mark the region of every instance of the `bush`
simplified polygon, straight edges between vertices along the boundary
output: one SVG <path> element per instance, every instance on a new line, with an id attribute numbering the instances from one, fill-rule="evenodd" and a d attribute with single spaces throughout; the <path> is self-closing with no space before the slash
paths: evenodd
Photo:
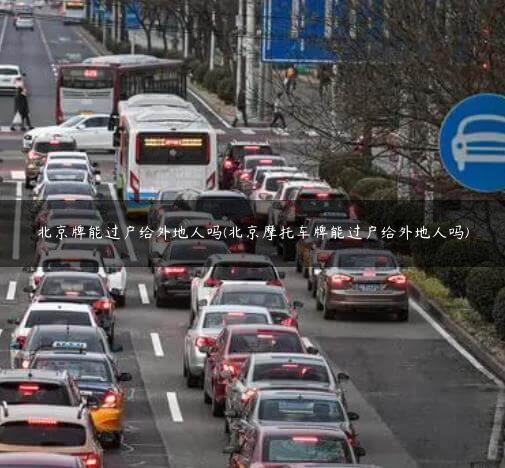
<path id="1" fill-rule="evenodd" d="M 203 63 L 200 63 L 195 69 L 193 73 L 193 77 L 195 81 L 199 83 L 203 83 L 204 77 L 206 76 L 208 69 L 207 65 Z"/>
<path id="2" fill-rule="evenodd" d="M 233 104 L 235 100 L 235 83 L 233 78 L 225 78 L 219 82 L 217 89 L 217 93 L 220 99 L 222 99 L 225 103 L 229 104 Z"/>
<path id="3" fill-rule="evenodd" d="M 375 192 L 381 189 L 390 189 L 394 188 L 394 182 L 390 180 L 380 177 L 366 177 L 357 181 L 351 190 L 351 194 L 365 198 L 372 198 L 371 195 Z"/>
<path id="4" fill-rule="evenodd" d="M 437 276 L 451 291 L 455 296 L 464 297 L 466 290 L 466 279 L 470 269 L 490 259 L 490 253 L 487 244 L 481 241 L 473 239 L 468 239 L 462 240 L 452 239 L 447 241 L 437 250 L 436 257 L 438 266 L 435 267 L 435 272 Z"/>
<path id="5" fill-rule="evenodd" d="M 493 319 L 493 306 L 498 292 L 505 287 L 505 273 L 502 268 L 496 267 L 492 263 L 486 262 L 476 267 L 471 269 L 468 274 L 466 280 L 466 296 L 471 306 L 481 315 L 484 320 L 491 322 Z"/>
<path id="6" fill-rule="evenodd" d="M 208 70 L 204 78 L 203 84 L 210 92 L 217 93 L 218 87 L 221 82 L 222 81 L 227 78 L 228 74 L 226 72 L 223 68 L 216 67 L 214 70 Z"/>
<path id="7" fill-rule="evenodd" d="M 493 316 L 495 329 L 497 334 L 501 340 L 505 340 L 505 288 L 502 288 L 498 293 L 495 300 L 493 308 Z"/>

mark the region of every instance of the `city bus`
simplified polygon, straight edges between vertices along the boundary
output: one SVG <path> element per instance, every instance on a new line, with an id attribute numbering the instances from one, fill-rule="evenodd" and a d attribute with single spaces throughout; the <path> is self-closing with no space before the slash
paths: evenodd
<path id="1" fill-rule="evenodd" d="M 116 114 L 119 101 L 125 100 L 134 95 L 142 93 L 167 93 L 177 95 L 185 99 L 187 91 L 186 74 L 183 61 L 177 60 L 159 59 L 155 57 L 146 55 L 112 55 L 89 58 L 78 64 L 65 64 L 58 68 L 56 100 L 56 120 L 58 124 L 75 115 L 86 115 L 99 113 Z"/>
<path id="2" fill-rule="evenodd" d="M 63 0 L 60 11 L 62 18 L 64 24 L 79 23 L 84 21 L 86 17 L 86 5 L 84 0 Z"/>
<path id="3" fill-rule="evenodd" d="M 119 147 L 116 152 L 114 176 L 118 198 L 123 201 L 127 214 L 146 213 L 153 199 L 159 191 L 168 187 L 174 190 L 193 189 L 212 190 L 216 188 L 217 154 L 217 142 L 215 130 L 202 115 L 192 110 L 160 105 L 149 107 L 127 107 L 119 116 Z"/>

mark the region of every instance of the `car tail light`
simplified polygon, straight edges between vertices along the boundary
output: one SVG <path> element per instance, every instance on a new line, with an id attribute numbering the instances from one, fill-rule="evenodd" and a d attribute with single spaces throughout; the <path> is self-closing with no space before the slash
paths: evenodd
<path id="1" fill-rule="evenodd" d="M 246 247 L 244 243 L 240 242 L 239 243 L 231 245 L 229 248 L 230 252 L 235 253 L 241 253 L 246 251 Z"/>
<path id="2" fill-rule="evenodd" d="M 283 285 L 280 279 L 276 278 L 277 279 L 272 279 L 268 280 L 266 284 L 272 286 L 280 286 L 282 287 Z"/>
<path id="3" fill-rule="evenodd" d="M 318 437 L 306 436 L 294 436 L 293 438 L 292 436 L 292 441 L 297 443 L 314 444 L 318 443 L 319 439 Z"/>
<path id="4" fill-rule="evenodd" d="M 230 159 L 225 159 L 223 163 L 223 169 L 229 171 L 233 169 L 235 165 L 234 166 L 234 162 Z"/>
<path id="5" fill-rule="evenodd" d="M 159 269 L 159 273 L 164 277 L 168 278 L 172 277 L 178 277 L 183 275 L 187 273 L 187 268 L 185 267 L 160 267 Z"/>
<path id="6" fill-rule="evenodd" d="M 336 289 L 342 289 L 348 287 L 353 280 L 353 278 L 347 275 L 339 274 L 335 274 L 337 275 L 333 275 L 330 279 L 331 284 L 331 288 Z"/>
<path id="7" fill-rule="evenodd" d="M 208 278 L 204 283 L 204 287 L 211 287 L 213 288 L 218 286 L 223 282 L 215 278 Z"/>
<path id="8" fill-rule="evenodd" d="M 26 359 L 25 358 L 22 362 L 21 368 L 22 367 L 24 369 L 28 369 L 30 364 L 30 361 Z"/>
<path id="9" fill-rule="evenodd" d="M 258 391 L 254 388 L 249 388 L 251 389 L 248 389 L 242 394 L 241 399 L 243 403 L 245 403 L 249 401 L 257 392 Z"/>
<path id="10" fill-rule="evenodd" d="M 34 275 L 33 279 L 35 286 L 37 286 L 41 283 L 42 279 L 42 276 L 40 275 Z"/>
<path id="11" fill-rule="evenodd" d="M 245 180 L 249 180 L 251 176 L 250 175 L 249 173 L 245 172 L 243 172 L 240 176 L 240 180 L 245 181 Z"/>
<path id="12" fill-rule="evenodd" d="M 349 431 L 345 431 L 345 434 L 347 438 L 350 445 L 354 447 L 357 445 L 357 438 L 355 433 Z"/>
<path id="13" fill-rule="evenodd" d="M 322 264 L 326 263 L 329 258 L 330 258 L 331 254 L 327 252 L 322 252 L 317 254 L 317 262 L 321 264 Z"/>
<path id="14" fill-rule="evenodd" d="M 209 348 L 214 345 L 215 341 L 215 339 L 211 337 L 204 336 L 200 336 L 195 339 L 195 346 L 200 349 L 204 347 L 209 347 Z"/>
<path id="15" fill-rule="evenodd" d="M 93 309 L 102 311 L 103 312 L 110 312 L 112 309 L 113 305 L 111 300 L 107 299 L 100 299 L 92 303 L 92 305 Z"/>
<path id="16" fill-rule="evenodd" d="M 227 372 L 229 372 L 231 376 L 232 377 L 238 374 L 239 369 L 237 367 L 233 362 L 229 361 L 222 363 L 222 373 Z"/>
<path id="17" fill-rule="evenodd" d="M 291 327 L 297 327 L 297 322 L 295 318 L 293 317 L 287 317 L 280 322 L 281 325 Z"/>
<path id="18" fill-rule="evenodd" d="M 39 391 L 39 385 L 35 384 L 20 384 L 18 387 L 18 392 L 22 394 L 24 396 L 30 396 Z"/>
<path id="19" fill-rule="evenodd" d="M 96 453 L 92 452 L 91 453 L 81 454 L 80 457 L 81 459 L 84 463 L 85 467 L 90 468 L 95 468 L 100 466 L 100 458 Z"/>
<path id="20" fill-rule="evenodd" d="M 393 275 L 388 277 L 387 280 L 388 284 L 389 284 L 394 287 L 400 289 L 406 289 L 408 282 L 407 278 L 405 275 L 401 274 L 396 274 L 398 275 Z"/>
<path id="21" fill-rule="evenodd" d="M 28 158 L 31 160 L 41 159 L 43 156 L 42 154 L 37 152 L 33 150 L 30 150 L 28 154 Z"/>
<path id="22" fill-rule="evenodd" d="M 48 418 L 40 418 L 34 417 L 32 418 L 28 418 L 28 424 L 31 425 L 52 426 L 58 425 L 58 421 L 56 419 Z"/>
<path id="23" fill-rule="evenodd" d="M 22 335 L 16 337 L 16 341 L 19 345 L 21 349 L 23 349 L 26 343 L 26 341 L 27 337 Z"/>
<path id="24" fill-rule="evenodd" d="M 117 393 L 111 391 L 107 391 L 104 396 L 103 399 L 101 407 L 104 408 L 117 408 L 119 399 Z"/>
<path id="25" fill-rule="evenodd" d="M 317 199 L 328 199 L 330 196 L 330 194 L 328 193 L 317 193 L 316 196 Z"/>

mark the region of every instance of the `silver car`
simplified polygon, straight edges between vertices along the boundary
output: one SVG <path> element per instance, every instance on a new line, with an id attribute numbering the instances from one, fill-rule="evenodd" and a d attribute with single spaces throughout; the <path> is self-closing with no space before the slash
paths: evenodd
<path id="1" fill-rule="evenodd" d="M 204 365 L 208 350 L 214 343 L 216 338 L 226 325 L 251 323 L 249 324 L 273 324 L 272 319 L 267 309 L 263 307 L 251 306 L 229 305 L 214 305 L 201 308 L 200 313 L 196 316 L 187 331 L 184 342 L 184 375 L 188 387 L 193 387 L 201 384 L 203 373 Z"/>

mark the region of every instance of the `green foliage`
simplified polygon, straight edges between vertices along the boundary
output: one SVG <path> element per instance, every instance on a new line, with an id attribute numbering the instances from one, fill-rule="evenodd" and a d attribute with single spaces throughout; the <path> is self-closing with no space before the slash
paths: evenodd
<path id="1" fill-rule="evenodd" d="M 233 78 L 228 77 L 223 79 L 218 83 L 217 92 L 219 98 L 223 100 L 227 104 L 233 104 L 235 100 L 235 82 Z"/>
<path id="2" fill-rule="evenodd" d="M 213 70 L 208 70 L 204 77 L 203 84 L 210 92 L 217 93 L 219 84 L 228 77 L 228 73 L 223 69 L 225 68 L 217 67 Z"/>
<path id="3" fill-rule="evenodd" d="M 357 196 L 364 198 L 374 198 L 370 196 L 379 190 L 384 189 L 390 189 L 394 188 L 394 182 L 388 179 L 380 177 L 366 177 L 357 181 L 351 190 L 351 194 Z"/>
<path id="4" fill-rule="evenodd" d="M 435 268 L 435 272 L 437 276 L 451 291 L 455 296 L 462 297 L 466 294 L 466 279 L 470 269 L 490 259 L 490 252 L 488 246 L 484 242 L 473 239 L 457 240 L 459 239 L 452 239 L 447 241 L 437 250 L 436 257 L 437 266 Z"/>
<path id="5" fill-rule="evenodd" d="M 497 334 L 501 340 L 505 340 L 505 288 L 502 288 L 498 293 L 495 300 L 493 308 L 493 317 L 495 329 Z"/>
<path id="6" fill-rule="evenodd" d="M 470 269 L 466 278 L 466 296 L 470 304 L 485 320 L 489 322 L 493 320 L 493 306 L 498 292 L 505 287 L 505 273 L 503 269 L 485 261 L 484 263 L 474 268 Z"/>
<path id="7" fill-rule="evenodd" d="M 357 181 L 363 177 L 363 172 L 358 168 L 349 166 L 349 159 L 355 157 L 349 153 L 341 153 L 339 154 L 325 155 L 320 159 L 319 172 L 320 176 L 333 186 L 340 186 L 349 192 L 352 187 Z"/>
<path id="8" fill-rule="evenodd" d="M 207 65 L 203 63 L 199 63 L 196 67 L 193 72 L 193 79 L 197 82 L 202 84 L 207 73 L 208 69 Z"/>

